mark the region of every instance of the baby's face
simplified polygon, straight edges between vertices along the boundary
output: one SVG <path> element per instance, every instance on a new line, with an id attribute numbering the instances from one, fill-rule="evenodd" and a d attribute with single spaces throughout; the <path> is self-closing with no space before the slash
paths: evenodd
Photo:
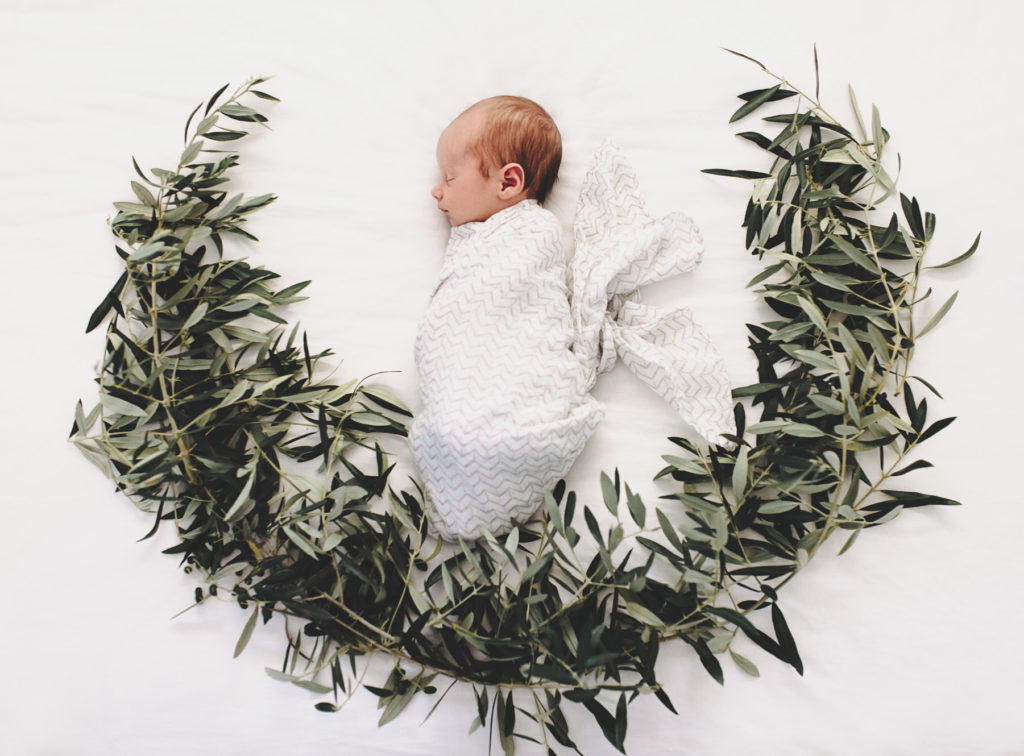
<path id="1" fill-rule="evenodd" d="M 479 159 L 467 150 L 484 126 L 482 115 L 471 112 L 457 118 L 442 134 L 437 145 L 437 160 L 441 173 L 440 181 L 431 189 L 431 196 L 438 202 L 438 209 L 444 213 L 453 227 L 469 222 L 485 220 L 509 204 L 499 195 L 502 185 L 500 171 L 493 170 L 490 177 L 483 176 Z"/>

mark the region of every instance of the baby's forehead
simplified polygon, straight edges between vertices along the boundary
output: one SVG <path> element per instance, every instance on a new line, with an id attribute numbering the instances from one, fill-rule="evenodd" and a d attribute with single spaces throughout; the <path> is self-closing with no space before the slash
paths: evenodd
<path id="1" fill-rule="evenodd" d="M 484 114 L 471 110 L 462 114 L 452 121 L 439 137 L 437 148 L 439 157 L 445 152 L 447 157 L 458 159 L 464 156 L 468 152 L 470 147 L 479 140 L 487 126 L 487 120 Z"/>

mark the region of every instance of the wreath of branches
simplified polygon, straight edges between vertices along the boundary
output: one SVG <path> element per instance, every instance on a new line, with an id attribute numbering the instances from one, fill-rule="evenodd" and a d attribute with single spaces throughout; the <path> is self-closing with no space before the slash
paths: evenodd
<path id="1" fill-rule="evenodd" d="M 796 99 L 792 111 L 763 118 L 776 134 L 739 133 L 773 157 L 769 171 L 709 169 L 705 172 L 750 180 L 753 190 L 743 218 L 747 248 L 767 265 L 749 284 L 778 317 L 749 327 L 749 346 L 758 360 L 758 382 L 733 391 L 762 412 L 748 425 L 746 403 L 736 403 L 736 449 L 704 448 L 676 436 L 658 477 L 674 480 L 675 490 L 652 507 L 614 473 L 600 475 L 604 514 L 558 484 L 538 516 L 501 538 L 445 547 L 429 535 L 420 492 L 394 490 L 386 438 L 404 436 L 410 412 L 399 399 L 361 380 L 338 385 L 315 374 L 330 351 L 317 351 L 278 314 L 309 282 L 280 287 L 276 273 L 223 255 L 232 234 L 252 239 L 244 221 L 276 198 L 229 193 L 227 174 L 240 162 L 237 151 L 218 148 L 269 122 L 254 105 L 277 99 L 258 88 L 267 78 L 252 78 L 224 100 L 226 85 L 193 111 L 186 124 L 183 151 L 174 170 L 137 171 L 133 202 L 118 202 L 110 223 L 125 270 L 89 320 L 90 331 L 110 316 L 98 377 L 100 401 L 88 414 L 78 402 L 71 440 L 140 507 L 154 516 L 151 537 L 164 522 L 176 528 L 179 543 L 165 550 L 201 580 L 195 603 L 217 595 L 249 612 L 234 653 L 240 655 L 258 624 L 283 616 L 285 657 L 269 675 L 331 698 L 315 708 L 335 712 L 360 686 L 380 698 L 380 725 L 393 720 L 416 695 L 437 695 L 436 680 L 472 684 L 477 704 L 473 728 L 487 726 L 508 754 L 519 739 L 578 752 L 562 709 L 569 703 L 586 708 L 613 746 L 624 752 L 628 705 L 644 692 L 676 711 L 656 672 L 661 642 L 675 639 L 690 645 L 709 674 L 721 683 L 726 652 L 743 672 L 757 676 L 756 664 L 730 648 L 738 632 L 801 673 L 800 657 L 777 595 L 838 529 L 850 533 L 844 552 L 863 530 L 889 522 L 905 508 L 957 503 L 939 496 L 895 489 L 891 480 L 928 465 L 915 451 L 954 418 L 928 421 L 928 399 L 915 395 L 915 384 L 939 394 L 926 380 L 908 374 L 913 347 L 950 310 L 955 294 L 922 328 L 914 317 L 926 249 L 936 220 L 905 194 L 887 220 L 880 205 L 898 191 L 881 158 L 889 138 L 875 107 L 866 125 L 853 98 L 859 136 L 832 117 L 817 100 L 753 60 L 777 85 L 744 93 L 732 123 L 775 101 Z M 370 657 L 383 654 L 394 660 L 387 679 L 364 683 Z M 978 239 L 965 254 L 938 267 L 956 265 L 976 252 Z"/>

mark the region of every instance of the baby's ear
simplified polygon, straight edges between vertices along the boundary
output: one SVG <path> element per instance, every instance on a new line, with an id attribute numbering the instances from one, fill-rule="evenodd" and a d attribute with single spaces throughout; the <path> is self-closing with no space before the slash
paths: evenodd
<path id="1" fill-rule="evenodd" d="M 501 175 L 501 181 L 500 196 L 505 199 L 510 199 L 515 197 L 525 191 L 525 175 L 522 166 L 517 163 L 509 163 L 502 168 Z"/>

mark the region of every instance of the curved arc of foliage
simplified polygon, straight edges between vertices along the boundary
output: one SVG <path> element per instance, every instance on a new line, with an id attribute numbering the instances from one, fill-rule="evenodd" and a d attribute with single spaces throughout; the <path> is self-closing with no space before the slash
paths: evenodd
<path id="1" fill-rule="evenodd" d="M 765 120 L 782 124 L 779 135 L 739 134 L 776 156 L 770 171 L 707 170 L 755 181 L 744 219 L 750 250 L 776 259 L 751 283 L 779 319 L 749 327 L 759 382 L 733 392 L 762 406 L 760 420 L 747 426 L 744 404 L 737 404 L 737 449 L 701 449 L 684 438 L 670 438 L 687 456 L 667 455 L 660 474 L 681 484 L 660 506 L 650 507 L 615 474 L 600 476 L 607 524 L 560 483 L 547 499 L 543 517 L 520 525 L 505 536 L 446 548 L 428 536 L 420 492 L 396 491 L 388 485 L 392 466 L 381 438 L 405 435 L 409 411 L 399 399 L 360 381 L 338 385 L 315 378 L 317 364 L 331 352 L 316 352 L 276 311 L 298 299 L 305 282 L 274 290 L 275 273 L 221 256 L 226 234 L 255 239 L 243 226 L 247 216 L 275 198 L 228 195 L 226 173 L 238 163 L 239 154 L 207 145 L 244 138 L 243 125 L 265 126 L 268 118 L 241 99 L 273 100 L 257 77 L 215 108 L 225 86 L 190 116 L 176 170 L 154 169 L 131 186 L 138 202 L 121 202 L 111 223 L 126 270 L 90 319 L 90 331 L 110 315 L 100 373 L 101 400 L 89 414 L 77 407 L 72 439 L 129 496 L 160 523 L 173 520 L 181 541 L 168 549 L 205 580 L 195 602 L 219 595 L 250 611 L 234 653 L 241 654 L 260 620 L 283 614 L 287 644 L 282 666 L 268 675 L 334 698 L 316 708 L 335 712 L 360 685 L 380 697 L 381 724 L 391 722 L 418 693 L 434 694 L 437 674 L 472 684 L 478 702 L 474 727 L 489 725 L 506 753 L 522 738 L 578 752 L 562 710 L 567 702 L 586 708 L 611 744 L 624 752 L 628 706 L 639 693 L 652 692 L 675 713 L 655 673 L 660 642 L 679 638 L 692 647 L 709 674 L 721 683 L 725 651 L 746 674 L 758 674 L 756 665 L 730 647 L 737 632 L 802 673 L 801 659 L 776 594 L 838 528 L 858 534 L 914 506 L 956 503 L 936 496 L 882 488 L 889 479 L 930 464 L 904 458 L 952 419 L 927 423 L 927 399 L 917 400 L 906 378 L 913 341 L 940 320 L 948 305 L 915 334 L 913 312 L 924 249 L 934 229 L 934 217 L 903 196 L 904 220 L 875 226 L 875 190 L 895 191 L 880 159 L 887 136 L 874 112 L 871 135 L 859 142 L 816 103 L 787 84 L 744 94 L 735 121 L 770 103 L 796 96 L 809 107 Z M 377 653 L 396 659 L 381 685 L 364 684 L 365 656 Z M 747 615 L 768 608 L 772 634 L 754 625 Z M 654 562 L 673 577 L 656 580 Z M 583 563 L 581 541 L 595 556 Z"/>

